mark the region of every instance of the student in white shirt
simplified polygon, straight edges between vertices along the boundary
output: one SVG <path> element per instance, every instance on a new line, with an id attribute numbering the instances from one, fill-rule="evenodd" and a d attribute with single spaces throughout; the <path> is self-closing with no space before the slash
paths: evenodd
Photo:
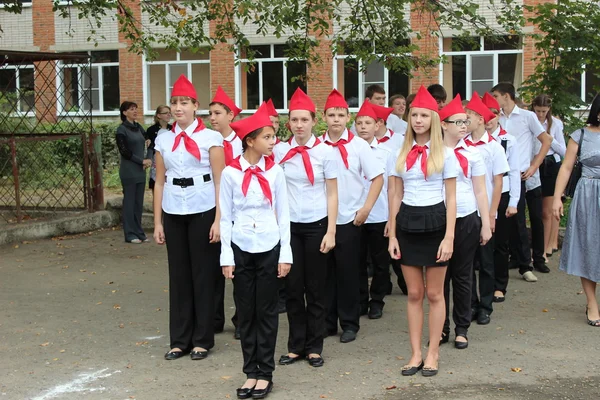
<path id="1" fill-rule="evenodd" d="M 225 278 L 233 279 L 244 363 L 243 370 L 247 377 L 246 382 L 237 391 L 238 398 L 264 398 L 273 388 L 272 376 L 275 366 L 274 356 L 278 327 L 278 278 L 284 278 L 290 270 L 293 261 L 290 243 L 290 218 L 284 171 L 267 157 L 271 153 L 275 143 L 275 132 L 272 126 L 265 102 L 253 116 L 230 124 L 242 141 L 243 153 L 223 170 L 220 191 L 221 265 Z"/>
<path id="2" fill-rule="evenodd" d="M 280 163 L 285 172 L 290 208 L 291 232 L 291 243 L 294 260 L 294 266 L 285 280 L 287 296 L 287 314 L 289 323 L 288 354 L 281 356 L 279 364 L 288 365 L 306 357 L 312 367 L 321 367 L 324 362 L 322 357 L 324 333 L 323 328 L 326 316 L 326 284 L 329 255 L 330 250 L 335 246 L 336 222 L 338 205 L 337 190 L 337 163 L 332 148 L 324 144 L 312 132 L 316 122 L 316 112 L 314 103 L 299 87 L 291 98 L 289 106 L 289 123 L 293 136 L 290 142 L 290 150 Z"/>
<path id="3" fill-rule="evenodd" d="M 233 130 L 230 125 L 233 120 L 242 110 L 236 106 L 234 101 L 225 93 L 221 86 L 218 87 L 214 97 L 209 105 L 209 120 L 213 129 L 221 133 L 223 137 L 223 142 L 225 158 L 225 164 L 228 165 L 237 157 L 242 153 L 242 143 L 240 139 Z M 224 331 L 225 317 L 224 305 L 225 285 L 225 280 L 222 274 L 217 274 L 215 286 L 215 333 L 220 333 Z M 234 338 L 239 339 L 239 331 L 237 323 L 237 313 L 233 313 L 232 322 L 235 328 Z"/>
<path id="4" fill-rule="evenodd" d="M 392 114 L 388 117 L 387 124 L 392 130 L 403 135 L 404 135 L 408 126 L 406 122 L 403 118 L 405 113 L 407 104 L 404 96 L 400 94 L 397 94 L 390 97 L 389 102 L 389 106 L 393 108 Z"/>
<path id="5" fill-rule="evenodd" d="M 154 239 L 159 244 L 167 244 L 169 272 L 170 326 L 170 351 L 164 355 L 167 360 L 177 359 L 191 351 L 191 360 L 199 360 L 207 357 L 209 351 L 214 345 L 214 294 L 216 275 L 219 271 L 220 234 L 218 198 L 221 175 L 224 165 L 223 138 L 217 131 L 206 129 L 201 119 L 195 119 L 195 113 L 198 107 L 197 95 L 192 83 L 182 74 L 173 86 L 170 106 L 175 122 L 171 130 L 158 136 L 155 142 L 156 172 L 154 212 Z"/>
<path id="6" fill-rule="evenodd" d="M 392 108 L 385 107 L 370 103 L 371 106 L 377 116 L 378 125 L 375 137 L 379 144 L 383 144 L 387 147 L 394 153 L 402 146 L 404 136 L 400 133 L 395 132 L 386 125 L 386 121 L 394 109 Z"/>
<path id="7" fill-rule="evenodd" d="M 444 146 L 436 101 L 422 85 L 411 105 L 408 119 L 409 127 L 398 155 L 390 167 L 389 188 L 395 195 L 390 196 L 389 239 L 388 251 L 393 259 L 400 259 L 408 290 L 407 313 L 412 354 L 408 364 L 402 367 L 402 376 L 415 375 L 421 368 L 424 376 L 435 376 L 438 371 L 439 345 L 445 318 L 444 283 L 448 261 L 452 257 L 456 217 L 456 178 L 458 174 L 458 165 L 454 152 Z M 429 302 L 429 350 L 423 362 L 421 343 L 424 317 L 423 302 L 426 294 Z M 423 266 L 425 270 L 427 288 L 423 278 Z"/>
<path id="8" fill-rule="evenodd" d="M 485 180 L 486 168 L 482 157 L 476 147 L 466 145 L 463 140 L 467 134 L 467 128 L 470 122 L 462 105 L 459 94 L 439 112 L 445 145 L 453 150 L 460 166 L 456 184 L 457 215 L 454 239 L 454 251 L 449 263 L 444 286 L 444 293 L 446 308 L 446 318 L 441 343 L 449 341 L 450 324 L 449 320 L 450 288 L 450 280 L 452 280 L 453 302 L 452 316 L 455 326 L 455 347 L 459 349 L 466 349 L 468 345 L 468 331 L 472 318 L 471 302 L 473 279 L 473 262 L 479 245 L 485 245 L 492 236 L 489 221 L 489 206 Z"/>
<path id="9" fill-rule="evenodd" d="M 486 130 L 503 148 L 509 165 L 510 171 L 503 176 L 502 193 L 498 207 L 494 238 L 494 255 L 495 289 L 493 302 L 504 302 L 509 276 L 509 249 L 508 240 L 511 229 L 516 230 L 516 222 L 516 218 L 511 218 L 517 214 L 517 206 L 520 199 L 521 185 L 521 176 L 519 158 L 519 152 L 517 148 L 516 139 L 502 128 L 499 123 L 500 107 L 495 98 L 486 92 L 481 100 L 496 117 L 487 122 Z"/>
<path id="10" fill-rule="evenodd" d="M 381 119 L 375 110 L 375 105 L 365 101 L 357 114 L 355 120 L 358 136 L 368 143 L 376 161 L 384 170 L 384 184 L 375 204 L 366 221 L 361 227 L 360 282 L 361 314 L 365 311 L 370 319 L 378 319 L 382 317 L 383 308 L 385 304 L 384 299 L 390 284 L 389 272 L 390 258 L 387 248 L 388 243 L 386 238 L 388 235 L 386 230 L 389 212 L 386 169 L 392 157 L 392 150 L 384 144 L 379 142 L 375 136 L 379 126 L 385 124 L 385 119 Z M 367 263 L 368 254 L 373 268 L 373 277 L 369 291 Z M 364 179 L 364 195 L 368 194 L 371 184 L 370 180 Z"/>
<path id="11" fill-rule="evenodd" d="M 464 140 L 467 145 L 478 148 L 486 166 L 486 188 L 490 204 L 488 216 L 492 233 L 494 232 L 498 209 L 503 187 L 503 175 L 508 172 L 510 168 L 503 148 L 486 130 L 486 123 L 496 117 L 482 101 L 478 93 L 474 91 L 469 102 L 465 108 L 470 121 L 469 129 L 470 135 Z M 479 325 L 485 325 L 490 323 L 493 310 L 493 299 L 495 287 L 494 244 L 494 237 L 487 244 L 478 248 L 476 257 L 479 261 L 479 274 L 477 279 L 474 271 L 472 298 L 472 315 Z M 479 294 L 477 289 L 479 285 Z"/>
<path id="12" fill-rule="evenodd" d="M 327 290 L 328 300 L 328 314 L 326 322 L 327 335 L 333 335 L 337 333 L 338 320 L 343 332 L 339 340 L 344 344 L 355 340 L 360 324 L 359 262 L 361 233 L 360 226 L 365 222 L 374 206 L 383 186 L 383 169 L 376 162 L 368 144 L 363 139 L 355 137 L 346 127 L 349 119 L 348 105 L 341 93 L 334 89 L 328 97 L 324 109 L 324 118 L 329 130 L 321 138 L 325 144 L 332 147 L 338 168 L 338 195 L 339 203 L 336 232 L 336 246 L 333 251 L 332 264 L 328 276 Z M 363 194 L 365 177 L 372 183 L 366 198 Z"/>
<path id="13" fill-rule="evenodd" d="M 515 137 L 520 156 L 522 185 L 521 186 L 521 197 L 517 207 L 518 212 L 515 217 L 516 227 L 509 235 L 510 246 L 515 255 L 516 261 L 519 267 L 519 272 L 527 282 L 536 282 L 537 278 L 532 271 L 530 248 L 525 215 L 525 181 L 532 176 L 542 163 L 552 143 L 552 139 L 545 131 L 533 112 L 519 108 L 515 103 L 515 87 L 510 83 L 503 82 L 498 84 L 491 89 L 492 94 L 498 102 L 501 108 L 500 124 L 507 132 Z M 541 149 L 534 158 L 532 148 L 535 138 L 541 142 Z"/>
<path id="14" fill-rule="evenodd" d="M 544 249 L 546 257 L 550 257 L 558 248 L 557 244 L 559 225 L 559 221 L 554 218 L 552 214 L 553 196 L 557 177 L 561 164 L 561 159 L 566 155 L 566 145 L 564 137 L 562 121 L 552 115 L 552 100 L 548 95 L 543 94 L 536 97 L 532 103 L 532 108 L 544 128 L 552 137 L 552 142 L 551 147 L 539 168 L 542 192 L 542 213 L 544 228 Z"/>
<path id="15" fill-rule="evenodd" d="M 382 86 L 377 84 L 369 85 L 365 90 L 365 101 L 375 105 L 385 107 L 386 101 L 386 94 L 385 90 Z M 403 135 L 406 129 L 405 127 L 406 123 L 404 123 L 404 128 L 402 124 L 403 121 L 395 115 L 391 114 L 386 117 L 386 123 L 389 129 L 393 131 Z M 357 134 L 355 123 L 353 123 L 350 130 L 353 134 Z"/>

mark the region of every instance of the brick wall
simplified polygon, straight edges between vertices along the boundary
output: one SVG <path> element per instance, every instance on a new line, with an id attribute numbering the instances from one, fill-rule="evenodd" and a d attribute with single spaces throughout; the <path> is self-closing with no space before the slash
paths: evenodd
<path id="1" fill-rule="evenodd" d="M 528 25 L 524 28 L 528 31 L 523 40 L 523 80 L 526 80 L 534 71 L 535 65 L 532 58 L 536 56 L 535 42 L 531 36 L 531 34 L 536 34 L 540 32 L 535 25 Z M 532 6 L 550 2 L 547 0 L 523 0 L 524 5 Z M 527 19 L 532 17 L 532 13 L 524 10 L 524 17 Z M 554 2 L 554 0 L 549 1 Z"/>
<path id="2" fill-rule="evenodd" d="M 429 34 L 429 28 L 435 24 L 434 17 L 431 13 L 411 12 L 410 21 L 412 27 L 420 27 L 418 30 L 421 35 L 421 39 L 413 38 L 413 42 L 420 48 L 412 53 L 415 56 L 435 57 L 439 55 L 439 43 L 438 38 Z M 429 68 L 425 69 L 420 69 L 413 71 L 413 77 L 410 82 L 410 92 L 415 94 L 421 85 L 427 86 L 439 82 L 439 74 L 437 68 Z"/>
<path id="3" fill-rule="evenodd" d="M 235 87 L 235 62 L 234 53 L 230 52 L 228 44 L 220 42 L 210 54 L 210 81 L 211 99 L 213 98 L 218 86 L 222 86 L 223 90 L 235 101 L 236 88 Z M 216 31 L 216 21 L 210 21 L 209 28 L 209 33 Z M 208 108 L 208 104 L 200 104 L 201 108 Z"/>
<path id="4" fill-rule="evenodd" d="M 39 121 L 50 122 L 56 122 L 56 105 L 57 101 L 56 86 L 56 76 L 55 61 L 49 62 L 38 62 L 34 63 L 35 72 L 34 77 L 35 96 L 34 100 L 35 104 L 36 116 Z M 53 13 L 52 9 L 53 5 L 52 0 L 37 0 L 32 3 L 32 24 L 35 28 L 33 31 L 33 44 L 38 47 L 40 51 L 50 51 L 50 47 L 54 45 L 55 31 L 54 18 L 49 18 Z"/>
<path id="5" fill-rule="evenodd" d="M 307 66 L 307 93 L 314 102 L 318 111 L 323 111 L 326 100 L 334 85 L 332 73 L 333 58 L 331 48 L 331 41 L 329 38 L 333 33 L 333 22 L 330 20 L 329 27 L 324 36 L 319 37 L 320 42 L 318 47 L 314 50 L 321 60 L 321 62 Z M 316 36 L 316 32 L 312 33 Z"/>
<path id="6" fill-rule="evenodd" d="M 124 34 L 119 31 L 119 42 L 126 47 L 119 49 L 119 71 L 120 93 L 120 101 L 132 101 L 138 104 L 140 111 L 143 107 L 143 67 L 142 56 L 135 53 L 129 52 L 130 41 L 126 39 Z M 141 4 L 139 0 L 124 0 L 124 3 L 128 5 L 132 12 L 133 16 L 137 21 L 141 21 Z"/>

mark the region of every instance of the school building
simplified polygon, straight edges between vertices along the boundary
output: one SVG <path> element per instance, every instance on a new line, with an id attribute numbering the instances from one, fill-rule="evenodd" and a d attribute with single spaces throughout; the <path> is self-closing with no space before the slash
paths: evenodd
<path id="1" fill-rule="evenodd" d="M 242 63 L 235 65 L 236 55 L 223 45 L 203 54 L 184 51 L 180 53 L 158 48 L 158 57 L 152 61 L 128 51 L 128 41 L 119 31 L 115 18 L 105 18 L 96 33 L 97 45 L 87 40 L 92 28 L 87 20 L 79 20 L 74 9 L 71 18 L 64 18 L 52 11 L 52 0 L 22 0 L 24 10 L 20 15 L 10 14 L 0 10 L 0 50 L 22 50 L 52 52 L 89 52 L 93 62 L 91 75 L 81 73 L 82 66 L 74 65 L 61 69 L 64 75 L 55 89 L 63 92 L 56 113 L 74 113 L 92 108 L 94 117 L 117 118 L 120 103 L 125 100 L 135 101 L 148 119 L 158 105 L 167 104 L 173 83 L 180 74 L 186 74 L 196 86 L 199 96 L 201 113 L 205 112 L 217 86 L 221 85 L 245 112 L 253 112 L 264 99 L 272 98 L 277 109 L 286 114 L 289 100 L 296 87 L 301 86 L 321 108 L 330 90 L 335 87 L 344 94 L 353 111 L 358 109 L 366 87 L 376 83 L 384 87 L 388 95 L 414 93 L 421 84 L 441 83 L 450 94 L 460 93 L 466 99 L 474 89 L 482 93 L 501 81 L 513 82 L 516 87 L 533 71 L 534 48 L 532 39 L 512 36 L 500 43 L 490 41 L 483 37 L 474 39 L 472 43 L 459 49 L 452 45 L 454 32 L 442 29 L 442 37 L 431 37 L 424 28 L 421 39 L 413 39 L 423 53 L 435 55 L 446 55 L 447 62 L 434 69 L 415 71 L 412 78 L 389 70 L 379 62 L 373 62 L 361 73 L 362 64 L 349 54 L 332 55 L 325 39 L 318 50 L 324 61 L 322 65 L 307 67 L 305 62 L 287 62 L 284 53 L 286 39 L 257 35 L 254 25 L 247 25 L 243 28 L 257 54 L 254 66 L 248 70 L 242 54 L 238 55 Z M 35 88 L 33 66 L 0 70 L 0 87 Z M 580 88 L 572 88 L 586 100 L 586 94 L 599 78 L 583 73 Z M 412 13 L 407 8 L 407 20 L 413 27 L 426 26 L 429 16 Z M 482 12 L 493 25 L 497 12 L 488 0 L 479 0 Z M 150 19 L 142 13 L 139 0 L 132 0 L 133 16 L 148 24 Z M 74 88 L 78 87 L 89 89 L 91 101 L 84 101 Z M 32 112 L 32 103 L 20 102 L 19 112 Z M 540 0 L 518 0 L 525 4 L 539 4 Z M 304 73 L 309 78 L 304 81 L 292 78 Z M 206 24 L 205 29 L 209 32 L 216 28 L 212 24 Z M 535 32 L 535 26 L 526 26 L 525 32 Z M 329 34 L 336 34 L 336 25 L 332 24 Z"/>

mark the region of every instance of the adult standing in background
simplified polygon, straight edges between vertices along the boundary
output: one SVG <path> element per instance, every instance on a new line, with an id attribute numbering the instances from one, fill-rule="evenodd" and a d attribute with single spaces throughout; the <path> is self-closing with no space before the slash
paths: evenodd
<path id="1" fill-rule="evenodd" d="M 152 164 L 149 182 L 149 187 L 154 193 L 154 186 L 156 178 L 156 167 L 154 151 L 155 140 L 160 130 L 170 130 L 172 126 L 169 123 L 171 119 L 171 114 L 170 107 L 165 105 L 161 105 L 156 108 L 154 119 L 154 124 L 146 130 L 147 137 L 150 141 L 148 149 L 152 156 Z"/>
<path id="2" fill-rule="evenodd" d="M 125 242 L 138 244 L 148 240 L 143 230 L 141 222 L 146 178 L 145 170 L 151 166 L 152 151 L 147 148 L 147 136 L 141 125 L 137 122 L 138 108 L 136 102 L 124 101 L 120 107 L 120 117 L 123 123 L 117 128 L 116 139 L 118 149 L 121 155 L 119 174 L 123 189 L 123 198 L 122 217 Z"/>

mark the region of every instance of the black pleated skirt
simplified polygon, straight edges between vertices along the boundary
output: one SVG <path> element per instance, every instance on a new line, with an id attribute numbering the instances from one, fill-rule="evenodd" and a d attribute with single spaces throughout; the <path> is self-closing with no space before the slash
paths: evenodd
<path id="1" fill-rule="evenodd" d="M 444 202 L 435 205 L 422 207 L 414 206 L 410 206 L 402 203 L 396 218 L 397 228 L 396 234 L 398 239 L 401 253 L 401 257 L 400 261 L 402 265 L 413 266 L 447 266 L 448 262 L 437 263 L 437 253 L 441 242 L 445 236 L 446 228 L 446 210 Z"/>

